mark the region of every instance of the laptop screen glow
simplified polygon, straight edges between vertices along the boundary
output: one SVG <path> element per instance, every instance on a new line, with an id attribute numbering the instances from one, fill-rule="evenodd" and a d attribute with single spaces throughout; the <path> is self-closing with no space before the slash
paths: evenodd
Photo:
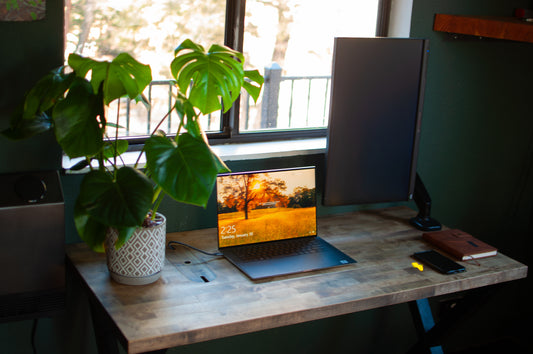
<path id="1" fill-rule="evenodd" d="M 224 247 L 301 237 L 310 236 L 315 236 L 317 231 L 316 220 L 316 203 L 315 170 L 314 166 L 304 168 L 226 174 L 217 176 L 217 210 L 219 247 Z"/>

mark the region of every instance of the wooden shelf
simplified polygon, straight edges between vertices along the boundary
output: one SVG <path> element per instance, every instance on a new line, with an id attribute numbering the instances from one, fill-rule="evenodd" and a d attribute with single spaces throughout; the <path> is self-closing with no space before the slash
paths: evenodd
<path id="1" fill-rule="evenodd" d="M 434 24 L 434 30 L 444 32 L 476 36 L 533 43 L 533 22 L 528 22 L 518 19 L 510 17 L 467 16 L 462 16 L 442 14 L 436 14 Z"/>

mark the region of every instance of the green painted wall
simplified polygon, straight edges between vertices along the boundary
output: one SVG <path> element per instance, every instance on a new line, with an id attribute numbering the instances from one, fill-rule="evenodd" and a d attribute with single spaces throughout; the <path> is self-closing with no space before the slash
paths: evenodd
<path id="1" fill-rule="evenodd" d="M 532 1 L 415 1 L 411 36 L 429 38 L 431 42 L 419 164 L 419 171 L 428 184 L 434 203 L 434 212 L 447 225 L 460 227 L 481 235 L 507 252 L 524 260 L 527 255 L 527 239 L 514 234 L 529 231 L 532 208 L 532 193 L 531 164 L 533 160 L 533 115 L 531 108 L 533 70 L 531 64 L 533 57 L 533 45 L 529 43 L 474 38 L 454 39 L 447 34 L 433 31 L 433 14 L 440 13 L 474 15 L 510 15 L 514 7 L 531 5 Z"/>
<path id="2" fill-rule="evenodd" d="M 50 70 L 63 64 L 63 2 L 59 0 L 47 0 L 46 19 L 32 22 L 0 22 L 0 131 L 8 126 L 11 113 L 22 101 L 24 94 L 44 75 Z M 6 173 L 16 171 L 59 169 L 61 152 L 52 136 L 48 134 L 29 141 L 15 142 L 10 141 L 0 135 L 0 173 Z"/>
<path id="3" fill-rule="evenodd" d="M 530 265 L 532 260 L 533 212 L 533 116 L 531 106 L 533 71 L 531 65 L 533 57 L 533 44 L 499 40 L 472 38 L 455 39 L 450 35 L 432 30 L 434 13 L 466 15 L 510 16 L 517 7 L 533 8 L 533 1 L 517 0 L 467 1 L 414 0 L 411 36 L 429 38 L 431 42 L 421 143 L 418 170 L 430 191 L 433 202 L 433 215 L 446 225 L 467 230 L 499 248 L 501 252 Z M 504 351 L 499 345 L 531 346 L 528 331 L 523 325 L 523 320 L 529 318 L 533 312 L 528 289 L 532 288 L 530 278 L 503 286 L 474 316 L 455 327 L 454 333 L 468 332 L 470 336 L 456 336 L 447 342 L 447 348 L 452 349 L 491 343 L 492 351 L 485 348 L 482 352 L 522 352 L 508 348 Z"/>
<path id="4" fill-rule="evenodd" d="M 427 38 L 431 41 L 419 163 L 419 171 L 433 199 L 433 215 L 445 224 L 472 232 L 500 248 L 502 252 L 527 264 L 531 263 L 533 195 L 533 118 L 531 113 L 533 44 L 472 38 L 455 40 L 447 35 L 432 31 L 434 13 L 490 15 L 510 15 L 515 7 L 533 7 L 532 1 L 518 0 L 414 0 L 411 37 Z M 415 339 L 407 306 L 399 305 L 386 308 L 320 321 L 174 349 L 169 353 L 250 353 L 319 353 L 346 350 L 359 353 L 403 353 Z M 47 20 L 31 23 L 0 23 L 0 129 L 5 127 L 13 105 L 41 74 L 62 63 L 62 1 L 47 0 Z M 529 333 L 515 324 L 531 316 L 533 311 L 527 293 L 529 279 L 508 284 L 472 318 L 456 327 L 456 331 L 469 331 L 469 338 L 449 339 L 444 348 L 454 349 L 494 342 L 527 343 Z M 67 314 L 57 318 L 41 320 L 37 332 L 38 353 L 96 353 L 86 299 L 77 287 L 69 285 Z M 60 166 L 59 151 L 50 137 L 16 144 L 0 137 L 0 173 L 37 169 L 56 169 Z M 165 201 L 161 209 L 169 219 L 169 232 L 214 226 L 213 202 L 206 210 Z M 30 353 L 31 320 L 0 324 L 0 353 Z M 323 155 L 295 157 L 230 163 L 230 168 L 236 170 L 315 165 L 319 166 L 319 181 L 322 177 Z M 66 205 L 67 243 L 79 241 L 70 218 L 81 175 L 67 175 L 62 178 Z M 355 208 L 321 208 L 319 214 L 333 213 Z M 431 302 L 436 311 L 439 303 L 435 300 Z"/>

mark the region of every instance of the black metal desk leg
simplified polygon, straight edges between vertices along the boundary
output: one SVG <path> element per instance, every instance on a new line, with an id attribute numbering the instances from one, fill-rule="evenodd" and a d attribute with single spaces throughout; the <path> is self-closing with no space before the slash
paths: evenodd
<path id="1" fill-rule="evenodd" d="M 420 353 L 443 354 L 443 350 L 441 346 L 430 342 L 427 334 L 435 325 L 428 299 L 421 299 L 409 303 L 410 309 L 419 338 L 418 345 L 413 348 L 410 352 L 413 353 Z"/>
<path id="2" fill-rule="evenodd" d="M 90 303 L 93 326 L 96 339 L 97 348 L 99 354 L 119 354 L 117 343 L 116 339 L 114 335 L 114 330 L 106 313 L 93 297 L 89 295 L 89 303 Z"/>

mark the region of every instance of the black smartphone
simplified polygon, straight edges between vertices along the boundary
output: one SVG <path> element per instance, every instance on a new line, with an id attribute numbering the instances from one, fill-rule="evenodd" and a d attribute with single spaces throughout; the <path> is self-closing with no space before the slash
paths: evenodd
<path id="1" fill-rule="evenodd" d="M 457 263 L 445 256 L 441 254 L 434 250 L 431 250 L 414 253 L 413 256 L 414 258 L 428 265 L 438 271 L 444 274 L 452 274 L 462 272 L 466 270 L 463 266 Z"/>

